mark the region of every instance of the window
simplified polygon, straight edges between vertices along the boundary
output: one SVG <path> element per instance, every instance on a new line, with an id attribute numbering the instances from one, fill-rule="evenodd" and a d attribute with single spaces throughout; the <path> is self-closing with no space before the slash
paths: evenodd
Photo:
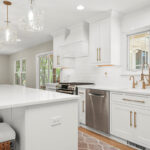
<path id="1" fill-rule="evenodd" d="M 26 60 L 24 59 L 19 59 L 21 60 L 17 60 L 15 63 L 15 84 L 20 85 L 21 85 L 25 86 L 26 84 Z"/>
<path id="2" fill-rule="evenodd" d="M 129 62 L 128 66 L 129 70 L 137 70 L 141 69 L 144 64 L 145 70 L 146 68 L 146 67 L 149 62 L 150 56 L 149 58 L 150 52 L 150 31 L 146 31 L 148 32 L 143 32 L 138 34 L 130 35 L 128 37 L 128 45 L 129 43 L 128 47 L 129 51 L 127 52 L 129 52 L 128 57 L 128 64 Z"/>
<path id="3" fill-rule="evenodd" d="M 51 54 L 47 54 L 45 55 L 41 55 L 39 58 L 39 73 L 40 87 L 41 89 L 45 89 L 46 88 L 45 84 L 48 83 L 56 83 L 60 81 L 60 69 L 58 68 L 53 68 L 53 55 Z"/>

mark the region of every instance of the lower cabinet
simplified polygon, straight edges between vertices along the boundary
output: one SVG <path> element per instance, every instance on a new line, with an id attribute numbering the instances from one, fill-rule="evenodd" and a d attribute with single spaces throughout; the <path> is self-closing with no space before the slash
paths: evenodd
<path id="1" fill-rule="evenodd" d="M 133 136 L 132 130 L 132 126 L 134 126 L 130 123 L 130 119 L 132 119 L 130 115 L 132 115 L 131 113 L 131 109 L 127 107 L 116 104 L 112 104 L 111 107 L 111 134 L 112 134 L 119 137 L 126 139 L 130 139 L 131 140 Z"/>
<path id="2" fill-rule="evenodd" d="M 140 101 L 136 99 L 140 98 L 135 95 L 135 98 L 133 95 L 132 99 L 128 99 L 128 102 L 122 101 L 125 99 L 126 101 L 126 96 L 124 93 L 122 96 L 118 96 L 116 93 L 115 95 L 111 96 L 111 134 L 118 137 L 122 138 L 129 141 L 145 147 L 150 148 L 150 108 L 148 107 L 146 107 L 146 99 L 142 104 L 141 101 Z M 137 103 L 141 103 L 141 106 L 138 106 Z M 118 97 L 120 97 L 120 102 L 118 98 Z"/>
<path id="3" fill-rule="evenodd" d="M 79 88 L 78 91 L 78 95 L 80 96 L 79 107 L 79 123 L 84 124 L 86 124 L 86 90 L 81 88 Z"/>
<path id="4" fill-rule="evenodd" d="M 50 104 L 40 105 L 27 108 L 26 112 L 25 113 L 25 149 L 23 149 L 24 150 L 77 150 L 78 148 L 78 129 L 77 110 L 78 106 L 77 102 L 73 101 L 68 101 L 67 103 L 65 102 Z M 22 149 L 16 149 L 18 150 L 22 150 Z"/>
<path id="5" fill-rule="evenodd" d="M 135 109 L 136 115 L 136 128 L 134 129 L 135 131 L 135 135 L 137 143 L 141 143 L 142 145 L 147 147 L 150 148 L 150 110 L 139 109 Z"/>

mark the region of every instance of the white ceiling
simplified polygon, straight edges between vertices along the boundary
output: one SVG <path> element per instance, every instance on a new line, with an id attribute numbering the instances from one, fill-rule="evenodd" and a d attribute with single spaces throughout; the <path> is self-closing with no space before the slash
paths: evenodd
<path id="1" fill-rule="evenodd" d="M 45 27 L 44 31 L 43 31 L 39 33 L 33 33 L 31 32 L 23 31 L 19 29 L 18 30 L 19 37 L 22 41 L 14 45 L 1 45 L 0 48 L 0 54 L 11 54 L 18 51 L 31 47 L 35 45 L 49 41 L 51 38 L 50 34 L 55 31 L 57 30 L 65 27 L 82 21 L 92 17 L 98 14 L 102 11 L 106 11 L 112 9 L 125 13 L 127 13 L 144 7 L 148 5 L 150 5 L 150 0 L 36 0 L 39 7 L 39 8 L 44 10 L 44 16 L 45 20 L 44 21 Z M 9 16 L 10 20 L 14 25 L 18 27 L 20 25 L 19 20 L 23 18 L 22 17 L 26 15 L 28 10 L 29 0 L 11 0 L 13 4 L 14 5 L 10 6 L 9 12 Z M 6 10 L 6 8 L 3 4 L 1 0 L 0 2 L 0 25 L 2 25 L 4 20 Z M 83 11 L 77 11 L 75 7 L 79 4 L 83 4 L 85 6 L 85 10 Z"/>

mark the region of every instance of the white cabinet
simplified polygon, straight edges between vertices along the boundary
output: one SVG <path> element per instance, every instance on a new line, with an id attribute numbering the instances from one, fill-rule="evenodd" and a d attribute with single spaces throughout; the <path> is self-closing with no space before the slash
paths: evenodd
<path id="1" fill-rule="evenodd" d="M 114 136 L 122 137 L 120 138 L 131 140 L 131 139 L 133 136 L 132 130 L 130 122 L 130 115 L 132 115 L 132 111 L 131 111 L 132 109 L 126 106 L 124 106 L 117 104 L 112 104 L 111 107 L 111 134 L 116 135 Z"/>
<path id="2" fill-rule="evenodd" d="M 45 150 L 49 149 L 54 150 L 77 150 L 77 145 L 78 147 L 77 140 L 77 133 L 78 135 L 77 128 L 77 102 L 73 101 L 72 102 L 64 103 L 50 105 L 48 104 L 41 107 L 39 106 L 31 108 L 29 108 L 26 112 L 26 131 L 25 136 L 27 137 L 26 140 L 26 149 L 24 150 Z M 59 140 L 59 145 L 58 143 Z"/>
<path id="3" fill-rule="evenodd" d="M 101 19 L 97 21 L 92 21 L 90 22 L 89 31 L 89 38 L 90 56 L 91 62 L 98 65 L 120 65 L 120 21 L 119 16 L 117 13 L 111 12 L 110 15 L 103 19 Z"/>
<path id="4" fill-rule="evenodd" d="M 79 105 L 79 123 L 84 124 L 86 124 L 86 90 L 81 88 L 79 88 L 78 91 L 78 95 L 80 96 Z"/>
<path id="5" fill-rule="evenodd" d="M 135 109 L 136 116 L 135 117 L 136 124 L 135 135 L 137 143 L 140 143 L 145 146 L 149 148 L 150 148 L 150 128 L 149 130 L 150 126 L 150 110 L 139 109 Z"/>
<path id="6" fill-rule="evenodd" d="M 149 102 L 150 97 L 145 97 L 144 95 L 124 94 L 111 93 L 111 134 L 124 139 L 132 142 L 145 147 L 150 148 L 150 129 L 149 131 L 150 123 L 150 107 L 148 102 Z"/>
<path id="7" fill-rule="evenodd" d="M 66 34 L 66 30 L 61 30 L 63 31 L 59 31 L 53 34 L 53 67 L 56 68 L 60 68 L 61 66 L 62 56 L 61 52 L 62 53 L 61 49 L 61 45 L 64 43 Z"/>
<path id="8" fill-rule="evenodd" d="M 91 61 L 94 63 L 108 63 L 109 61 L 109 57 L 105 57 L 105 53 L 106 54 L 107 54 L 106 56 L 108 56 L 109 52 L 109 43 L 108 45 L 109 41 L 109 19 L 106 19 L 95 23 L 91 23 L 90 26 L 90 53 Z"/>

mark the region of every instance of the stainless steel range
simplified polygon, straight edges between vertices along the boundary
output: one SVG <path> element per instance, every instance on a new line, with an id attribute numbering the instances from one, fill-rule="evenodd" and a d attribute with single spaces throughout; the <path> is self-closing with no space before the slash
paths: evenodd
<path id="1" fill-rule="evenodd" d="M 91 83 L 77 82 L 63 82 L 59 83 L 59 84 L 56 89 L 56 92 L 65 93 L 67 94 L 78 95 L 78 85 L 91 85 L 95 83 Z"/>

